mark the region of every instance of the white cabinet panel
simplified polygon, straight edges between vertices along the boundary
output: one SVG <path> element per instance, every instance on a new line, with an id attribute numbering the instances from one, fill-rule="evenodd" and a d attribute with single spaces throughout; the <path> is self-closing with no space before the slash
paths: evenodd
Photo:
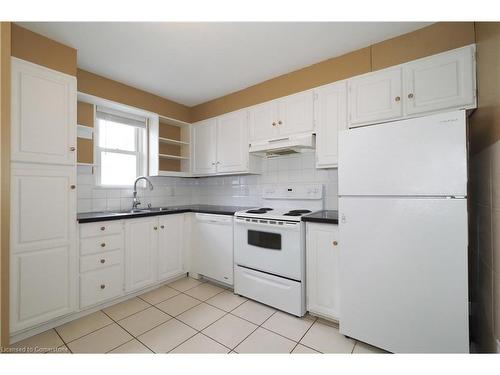
<path id="1" fill-rule="evenodd" d="M 338 225 L 311 223 L 307 223 L 306 245 L 307 305 L 307 311 L 332 319 L 339 320 L 340 281 L 338 230 Z"/>
<path id="2" fill-rule="evenodd" d="M 60 245 L 66 245 L 70 242 L 74 242 L 76 237 L 76 188 L 72 188 L 75 182 L 75 171 L 74 167 L 31 165 L 16 165 L 11 168 L 11 246 L 12 252 L 19 252 Z"/>
<path id="3" fill-rule="evenodd" d="M 13 332 L 39 324 L 74 311 L 75 307 L 75 283 L 76 276 L 74 270 L 74 246 L 70 245 L 54 247 L 32 252 L 12 255 L 10 272 L 11 290 L 11 305 L 10 328 Z"/>
<path id="4" fill-rule="evenodd" d="M 248 168 L 249 157 L 248 144 L 248 130 L 247 111 L 238 111 L 217 118 L 217 172 L 222 173 L 244 171 Z"/>
<path id="5" fill-rule="evenodd" d="M 248 109 L 249 117 L 250 141 L 266 140 L 278 137 L 278 101 L 271 101 L 252 107 Z"/>
<path id="6" fill-rule="evenodd" d="M 12 118 L 11 155 L 12 161 L 61 164 L 74 164 L 76 159 L 76 78 L 71 76 L 42 67 L 16 58 L 12 58 Z"/>
<path id="7" fill-rule="evenodd" d="M 433 111 L 449 108 L 465 108 L 475 105 L 474 51 L 472 46 L 462 48 L 426 58 L 404 65 L 406 113 L 411 114 Z"/>
<path id="8" fill-rule="evenodd" d="M 338 163 L 338 132 L 347 128 L 347 89 L 346 82 L 341 82 L 319 88 L 314 92 L 318 95 L 315 104 L 315 112 L 317 125 L 316 134 L 316 168 L 327 168 L 336 167 Z"/>
<path id="9" fill-rule="evenodd" d="M 314 128 L 314 121 L 313 106 L 314 100 L 313 91 L 312 90 L 285 97 L 279 100 L 279 105 L 278 130 L 280 136 L 308 132 L 312 132 Z"/>
<path id="10" fill-rule="evenodd" d="M 80 280 L 80 307 L 83 308 L 100 303 L 119 296 L 123 294 L 123 270 L 120 264 L 115 266 L 82 274 Z"/>
<path id="11" fill-rule="evenodd" d="M 398 67 L 367 74 L 348 80 L 349 99 L 348 103 L 349 109 L 349 123 L 351 127 L 397 118 L 402 116 L 402 73 L 401 67 Z"/>
<path id="12" fill-rule="evenodd" d="M 157 217 L 146 218 L 130 219 L 125 220 L 125 282 L 127 291 L 133 291 L 152 284 L 157 280 L 157 265 L 156 261 L 157 257 L 158 225 L 158 221 Z"/>
<path id="13" fill-rule="evenodd" d="M 183 273 L 184 232 L 184 215 L 180 214 L 159 216 L 159 224 L 158 257 L 158 278 L 162 280 L 179 275 Z"/>
<path id="14" fill-rule="evenodd" d="M 192 129 L 193 135 L 193 157 L 194 161 L 193 170 L 193 174 L 202 174 L 215 173 L 216 169 L 216 119 L 211 119 L 194 124 Z"/>

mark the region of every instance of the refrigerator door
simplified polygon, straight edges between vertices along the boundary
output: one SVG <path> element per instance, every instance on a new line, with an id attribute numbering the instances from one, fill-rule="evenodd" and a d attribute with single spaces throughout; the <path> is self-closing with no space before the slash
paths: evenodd
<path id="1" fill-rule="evenodd" d="M 381 195 L 426 196 L 466 196 L 467 173 L 466 146 L 466 118 L 465 111 L 456 111 L 436 115 L 342 131 L 339 136 L 339 167 L 338 171 L 339 185 L 339 195 L 364 195 L 377 196 Z"/>
<path id="2" fill-rule="evenodd" d="M 339 201 L 339 239 L 341 272 L 340 333 L 395 353 L 469 353 L 468 324 L 467 231 L 467 199 L 419 198 L 375 198 L 341 197 Z"/>

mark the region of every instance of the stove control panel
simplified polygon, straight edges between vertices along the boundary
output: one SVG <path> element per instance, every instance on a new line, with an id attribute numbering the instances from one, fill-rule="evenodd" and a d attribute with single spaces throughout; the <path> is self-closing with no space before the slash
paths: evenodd
<path id="1" fill-rule="evenodd" d="M 317 200 L 323 198 L 323 184 L 312 184 L 310 185 L 274 185 L 268 186 L 263 189 L 263 195 L 262 195 L 264 199 L 288 199 L 311 200 Z"/>

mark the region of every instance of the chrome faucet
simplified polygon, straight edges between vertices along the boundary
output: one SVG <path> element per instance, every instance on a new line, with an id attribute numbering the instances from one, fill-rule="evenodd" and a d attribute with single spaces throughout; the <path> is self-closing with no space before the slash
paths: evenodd
<path id="1" fill-rule="evenodd" d="M 146 177 L 145 176 L 141 176 L 137 178 L 134 183 L 133 198 L 133 202 L 132 209 L 137 209 L 137 207 L 142 203 L 138 200 L 137 195 L 137 182 L 143 179 L 148 183 L 150 191 L 151 190 L 153 190 L 153 185 L 151 181 Z"/>

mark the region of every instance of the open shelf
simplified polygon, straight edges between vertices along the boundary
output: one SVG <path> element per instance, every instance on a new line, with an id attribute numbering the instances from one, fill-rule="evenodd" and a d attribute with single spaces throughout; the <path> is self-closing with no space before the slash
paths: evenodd
<path id="1" fill-rule="evenodd" d="M 166 138 L 159 137 L 159 142 L 162 143 L 177 145 L 189 145 L 189 142 L 182 141 L 174 139 Z"/>
<path id="2" fill-rule="evenodd" d="M 189 157 L 185 156 L 172 155 L 168 154 L 159 154 L 159 158 L 171 159 L 178 160 L 189 160 Z"/>

